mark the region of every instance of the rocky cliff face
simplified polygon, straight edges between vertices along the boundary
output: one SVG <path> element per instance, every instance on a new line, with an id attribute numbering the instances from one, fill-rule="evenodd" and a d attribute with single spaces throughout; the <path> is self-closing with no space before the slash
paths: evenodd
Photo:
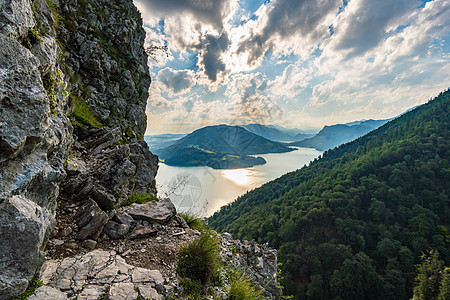
<path id="1" fill-rule="evenodd" d="M 58 27 L 58 39 L 64 47 L 64 66 L 72 86 L 71 99 L 74 109 L 71 116 L 77 142 L 67 162 L 69 172 L 69 176 L 64 185 L 64 192 L 69 198 L 82 200 L 87 197 L 91 197 L 104 209 L 111 209 L 129 197 L 132 192 L 156 194 L 154 179 L 157 168 L 157 157 L 151 154 L 146 144 L 142 139 L 146 128 L 146 120 L 145 109 L 150 81 L 147 64 L 147 56 L 143 47 L 145 35 L 139 13 L 131 1 L 127 0 L 109 1 L 105 0 L 87 1 L 61 0 L 59 4 L 60 23 Z"/>
<path id="2" fill-rule="evenodd" d="M 0 249 L 0 299 L 19 294 L 27 287 L 28 282 L 43 262 L 45 256 L 43 251 L 49 235 L 54 226 L 56 201 L 59 193 L 59 183 L 65 178 L 64 162 L 73 141 L 71 133 L 72 127 L 67 116 L 69 106 L 65 83 L 58 62 L 60 50 L 56 42 L 55 33 L 52 28 L 53 20 L 46 2 L 35 1 L 44 8 L 39 11 L 33 10 L 30 2 L 23 0 L 1 0 L 0 5 L 0 169 L 0 230 L 1 234 Z M 47 34 L 37 34 L 38 20 L 44 21 L 41 30 L 47 30 Z"/>
<path id="3" fill-rule="evenodd" d="M 44 261 L 44 248 L 55 223 L 55 211 L 58 197 L 61 193 L 71 199 L 82 202 L 92 197 L 104 210 L 116 206 L 133 192 L 156 193 L 154 179 L 157 168 L 157 157 L 151 154 L 142 138 L 146 127 L 145 107 L 150 81 L 147 66 L 147 57 L 143 48 L 144 32 L 139 14 L 131 1 L 88 1 L 0 0 L 0 107 L 0 287 L 0 300 L 20 294 Z"/>

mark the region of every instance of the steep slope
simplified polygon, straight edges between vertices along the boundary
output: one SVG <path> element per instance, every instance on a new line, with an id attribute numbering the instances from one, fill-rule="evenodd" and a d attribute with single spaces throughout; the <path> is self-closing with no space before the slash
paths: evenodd
<path id="1" fill-rule="evenodd" d="M 65 176 L 64 161 L 73 142 L 72 129 L 66 113 L 69 108 L 65 85 L 58 59 L 60 51 L 55 39 L 54 20 L 45 1 L 36 1 L 33 9 L 28 1 L 0 1 L 0 8 L 0 237 L 0 300 L 13 297 L 21 293 L 45 259 L 44 249 L 55 222 L 56 199 L 59 191 L 59 185 Z M 39 36 L 37 30 L 47 33 Z"/>
<path id="2" fill-rule="evenodd" d="M 130 0 L 118 0 L 113 2 L 105 0 L 87 1 L 72 1 L 66 0 L 53 8 L 55 14 L 59 16 L 58 39 L 64 51 L 61 61 L 71 88 L 70 99 L 73 109 L 70 116 L 77 142 L 67 160 L 68 176 L 63 186 L 63 197 L 75 200 L 83 200 L 89 197 L 98 203 L 102 209 L 110 209 L 121 204 L 134 192 L 156 194 L 155 181 L 158 159 L 149 150 L 143 138 L 147 123 L 145 109 L 150 81 L 147 63 L 147 55 L 143 46 L 145 35 L 140 14 Z"/>
<path id="3" fill-rule="evenodd" d="M 185 166 L 197 166 L 206 165 L 218 169 L 226 168 L 247 167 L 265 163 L 264 159 L 260 157 L 251 157 L 247 155 L 270 153 L 277 153 L 288 152 L 294 150 L 279 143 L 271 141 L 248 131 L 238 126 L 217 125 L 215 126 L 210 126 L 199 129 L 184 137 L 171 146 L 160 150 L 155 151 L 165 163 L 170 165 Z"/>
<path id="4" fill-rule="evenodd" d="M 44 261 L 47 242 L 56 222 L 56 208 L 71 205 L 73 210 L 85 201 L 91 201 L 106 210 L 118 206 L 134 192 L 156 194 L 154 178 L 158 161 L 142 139 L 146 125 L 145 108 L 150 80 L 147 64 L 147 56 L 143 47 L 145 35 L 140 15 L 131 0 L 70 1 L 20 0 L 16 1 L 0 1 L 0 196 L 0 299 L 15 297 L 23 292 Z M 89 212 L 102 218 L 96 230 L 101 230 L 108 220 L 108 215 L 100 209 Z M 77 233 L 83 229 L 75 221 L 64 229 Z"/>
<path id="5" fill-rule="evenodd" d="M 283 264 L 282 273 L 287 294 L 293 294 L 296 299 L 406 299 L 411 297 L 415 268 L 422 253 L 432 249 L 438 250 L 447 266 L 450 262 L 449 231 L 449 193 L 450 117 L 449 112 L 450 92 L 446 91 L 430 102 L 390 122 L 361 138 L 324 153 L 323 157 L 313 162 L 307 167 L 285 175 L 241 197 L 235 202 L 223 208 L 209 219 L 209 224 L 219 230 L 231 232 L 240 238 L 255 239 L 261 243 L 266 242 L 279 249 L 279 259 Z"/>
<path id="6" fill-rule="evenodd" d="M 359 121 L 346 124 L 338 124 L 330 126 L 326 126 L 316 135 L 310 138 L 307 138 L 300 141 L 289 144 L 294 146 L 315 148 L 322 151 L 330 149 L 353 140 L 364 135 L 388 122 L 388 120 L 367 120 L 365 121 Z"/>

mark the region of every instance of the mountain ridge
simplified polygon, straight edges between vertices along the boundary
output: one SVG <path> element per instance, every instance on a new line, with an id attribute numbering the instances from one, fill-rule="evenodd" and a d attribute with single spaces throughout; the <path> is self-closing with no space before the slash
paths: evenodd
<path id="1" fill-rule="evenodd" d="M 263 158 L 249 156 L 268 153 L 281 153 L 295 150 L 281 144 L 252 133 L 239 126 L 218 125 L 208 126 L 198 129 L 182 138 L 175 143 L 163 149 L 156 149 L 155 152 L 167 165 L 186 166 L 200 166 L 204 165 L 219 169 L 247 167 L 266 163 Z"/>
<path id="2" fill-rule="evenodd" d="M 358 138 L 379 127 L 386 123 L 391 119 L 379 120 L 371 120 L 356 121 L 344 124 L 326 125 L 314 136 L 297 142 L 289 143 L 286 145 L 315 148 L 322 151 L 330 149 Z"/>

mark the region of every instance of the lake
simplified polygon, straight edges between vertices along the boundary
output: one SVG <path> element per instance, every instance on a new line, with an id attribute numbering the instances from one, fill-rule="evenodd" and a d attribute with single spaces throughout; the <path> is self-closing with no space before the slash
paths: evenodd
<path id="1" fill-rule="evenodd" d="M 179 212 L 189 211 L 203 217 L 207 217 L 211 215 L 221 207 L 233 201 L 239 196 L 269 181 L 277 178 L 284 174 L 298 169 L 309 164 L 310 161 L 322 154 L 322 152 L 311 148 L 296 148 L 297 150 L 285 153 L 277 153 L 258 155 L 264 158 L 268 162 L 265 164 L 248 168 L 236 169 L 217 170 L 207 167 L 179 167 L 169 166 L 160 162 L 156 180 L 159 197 L 169 197 L 175 205 Z"/>

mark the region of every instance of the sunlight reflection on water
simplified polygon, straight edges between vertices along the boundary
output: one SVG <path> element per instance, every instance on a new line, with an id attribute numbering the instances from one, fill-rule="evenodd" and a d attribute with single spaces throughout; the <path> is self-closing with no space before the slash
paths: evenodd
<path id="1" fill-rule="evenodd" d="M 308 148 L 298 148 L 298 150 L 286 153 L 277 153 L 260 155 L 268 162 L 263 165 L 255 166 L 250 168 L 219 170 L 212 169 L 208 167 L 178 167 L 170 166 L 160 163 L 158 173 L 156 179 L 158 191 L 158 196 L 171 198 L 179 212 L 188 211 L 194 212 L 201 216 L 210 216 L 221 207 L 233 201 L 239 196 L 255 188 L 288 172 L 293 171 L 302 167 L 318 156 L 323 152 Z"/>
<path id="2" fill-rule="evenodd" d="M 254 172 L 247 169 L 232 169 L 228 170 L 221 170 L 221 175 L 230 180 L 241 186 L 245 186 L 249 184 L 252 178 L 251 176 L 252 176 Z"/>

